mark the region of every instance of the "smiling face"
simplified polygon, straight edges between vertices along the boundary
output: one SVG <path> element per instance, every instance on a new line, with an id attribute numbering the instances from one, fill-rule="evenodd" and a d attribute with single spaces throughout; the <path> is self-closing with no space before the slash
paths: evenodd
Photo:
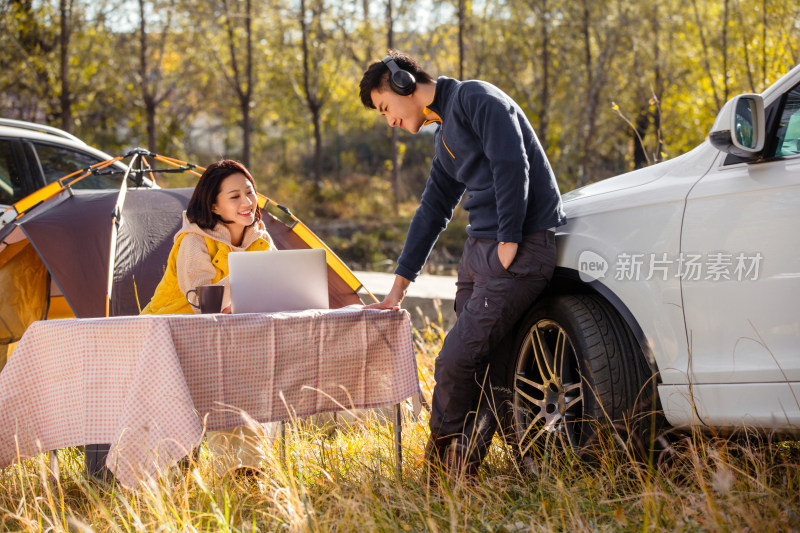
<path id="1" fill-rule="evenodd" d="M 387 122 L 390 127 L 399 127 L 408 131 L 413 134 L 417 133 L 424 124 L 426 119 L 424 112 L 424 106 L 419 104 L 413 95 L 401 96 L 390 90 L 375 89 L 371 91 L 371 98 L 377 110 L 386 117 Z"/>
<path id="2" fill-rule="evenodd" d="M 255 220 L 255 212 L 257 205 L 257 199 L 255 191 L 251 183 L 243 173 L 235 173 L 228 176 L 221 182 L 218 194 L 211 210 L 215 214 L 219 216 L 224 223 L 233 229 L 237 228 L 242 230 L 246 227 L 251 225 Z"/>

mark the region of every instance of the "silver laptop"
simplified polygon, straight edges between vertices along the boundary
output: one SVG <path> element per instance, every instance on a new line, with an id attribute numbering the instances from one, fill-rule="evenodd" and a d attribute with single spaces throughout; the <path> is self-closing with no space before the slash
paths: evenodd
<path id="1" fill-rule="evenodd" d="M 319 249 L 301 250 L 231 252 L 228 256 L 230 283 L 230 291 L 233 313 L 296 311 L 310 309 L 329 309 L 328 278 L 325 250 Z"/>

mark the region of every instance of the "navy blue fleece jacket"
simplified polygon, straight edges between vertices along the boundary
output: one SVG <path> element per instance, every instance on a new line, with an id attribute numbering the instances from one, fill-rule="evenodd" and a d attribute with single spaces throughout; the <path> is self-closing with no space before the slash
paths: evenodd
<path id="1" fill-rule="evenodd" d="M 481 81 L 461 81 L 441 76 L 437 81 L 433 102 L 426 108 L 438 116 L 440 125 L 435 135 L 435 155 L 420 205 L 412 219 L 395 274 L 413 281 L 422 269 L 440 233 L 444 230 L 461 198 L 466 194 L 463 206 L 469 213 L 468 235 L 472 237 L 519 243 L 524 235 L 564 224 L 566 220 L 556 180 L 546 156 L 525 114 L 511 98 L 495 86 Z"/>

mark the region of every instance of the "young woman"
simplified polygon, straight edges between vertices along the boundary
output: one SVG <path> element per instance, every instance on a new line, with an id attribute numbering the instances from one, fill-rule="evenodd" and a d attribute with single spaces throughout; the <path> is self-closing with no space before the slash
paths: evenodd
<path id="1" fill-rule="evenodd" d="M 202 285 L 217 284 L 225 287 L 222 308 L 222 313 L 230 313 L 230 302 L 227 255 L 232 251 L 274 250 L 274 244 L 261 219 L 253 178 L 243 164 L 230 160 L 223 160 L 211 164 L 200 178 L 184 214 L 183 226 L 176 235 L 174 244 L 169 256 L 165 273 L 148 305 L 143 309 L 142 314 L 178 314 L 199 312 L 196 292 L 187 297 L 190 291 Z M 207 443 L 215 459 L 215 466 L 219 472 L 234 469 L 248 469 L 258 468 L 263 457 L 257 434 L 245 425 L 229 430 L 207 432 Z M 276 424 L 266 424 L 264 434 L 274 436 Z"/>
<path id="2" fill-rule="evenodd" d="M 202 285 L 216 284 L 225 286 L 222 311 L 230 314 L 230 302 L 227 255 L 232 251 L 245 251 L 274 249 L 274 245 L 261 220 L 253 178 L 245 167 L 236 161 L 222 160 L 210 165 L 199 180 L 185 212 L 183 226 L 176 235 L 174 244 L 168 259 L 167 269 L 150 302 L 141 314 L 167 314 L 199 312 L 196 292 L 187 298 L 186 294 Z"/>

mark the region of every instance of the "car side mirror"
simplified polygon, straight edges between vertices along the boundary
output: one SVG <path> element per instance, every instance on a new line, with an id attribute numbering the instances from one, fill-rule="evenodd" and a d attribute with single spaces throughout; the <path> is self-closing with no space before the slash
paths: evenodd
<path id="1" fill-rule="evenodd" d="M 714 147 L 721 151 L 742 157 L 750 157 L 763 150 L 765 142 L 765 114 L 763 100 L 760 94 L 742 94 L 733 98 L 726 103 L 718 115 L 709 134 L 709 140 Z"/>

